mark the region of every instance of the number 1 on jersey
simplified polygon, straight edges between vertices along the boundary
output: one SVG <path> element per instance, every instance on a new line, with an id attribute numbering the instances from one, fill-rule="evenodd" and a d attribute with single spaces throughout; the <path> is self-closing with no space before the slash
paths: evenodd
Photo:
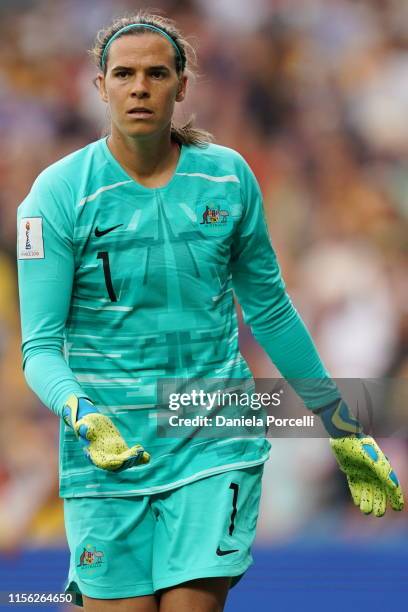
<path id="1" fill-rule="evenodd" d="M 231 482 L 230 486 L 229 488 L 233 490 L 232 510 L 229 529 L 229 533 L 230 537 L 232 535 L 235 528 L 235 520 L 237 512 L 237 504 L 239 489 L 239 485 L 236 483 Z"/>
<path id="2" fill-rule="evenodd" d="M 109 297 L 112 302 L 117 302 L 117 298 L 112 284 L 111 272 L 110 271 L 109 255 L 107 251 L 102 252 L 98 252 L 97 259 L 101 259 L 103 263 L 103 268 L 106 287 Z"/>

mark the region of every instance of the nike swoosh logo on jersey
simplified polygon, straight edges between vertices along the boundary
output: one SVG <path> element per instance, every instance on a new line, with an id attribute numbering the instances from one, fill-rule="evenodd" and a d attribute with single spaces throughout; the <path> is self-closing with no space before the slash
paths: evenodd
<path id="1" fill-rule="evenodd" d="M 99 228 L 97 226 L 95 229 L 95 235 L 96 237 L 100 237 L 105 235 L 110 232 L 122 226 L 124 224 L 120 224 L 104 230 L 99 230 Z"/>
<path id="2" fill-rule="evenodd" d="M 218 545 L 218 547 L 215 553 L 219 556 L 224 556 L 229 554 L 234 553 L 239 551 L 239 549 L 223 550 L 222 551 Z"/>

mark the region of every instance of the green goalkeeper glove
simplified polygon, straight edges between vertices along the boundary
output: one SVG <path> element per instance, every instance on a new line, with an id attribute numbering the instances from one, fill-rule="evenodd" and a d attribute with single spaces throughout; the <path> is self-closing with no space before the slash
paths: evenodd
<path id="1" fill-rule="evenodd" d="M 396 475 L 387 458 L 372 437 L 360 434 L 330 440 L 330 444 L 341 470 L 345 473 L 354 503 L 365 514 L 373 513 L 376 517 L 384 516 L 388 500 L 393 510 L 400 511 L 404 508 L 403 493 Z"/>
<path id="2" fill-rule="evenodd" d="M 72 428 L 83 448 L 86 457 L 97 467 L 105 470 L 118 472 L 150 461 L 150 456 L 140 444 L 129 448 L 110 418 L 100 413 L 90 400 L 72 395 L 68 399 L 63 410 L 63 418 L 66 424 Z"/>
<path id="3" fill-rule="evenodd" d="M 313 410 L 315 414 L 319 415 L 330 437 L 330 444 L 341 470 L 345 473 L 354 503 L 363 513 L 368 514 L 372 513 L 379 517 L 384 516 L 388 500 L 393 509 L 399 511 L 403 509 L 404 505 L 403 493 L 396 475 L 387 459 L 373 438 L 364 434 L 362 425 L 354 416 L 345 402 L 340 398 L 330 404 Z"/>

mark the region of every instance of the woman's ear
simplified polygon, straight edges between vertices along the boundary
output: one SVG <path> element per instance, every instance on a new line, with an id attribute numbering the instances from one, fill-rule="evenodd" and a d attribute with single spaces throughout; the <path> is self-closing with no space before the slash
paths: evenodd
<path id="1" fill-rule="evenodd" d="M 103 74 L 99 73 L 96 77 L 94 82 L 98 89 L 101 98 L 106 104 L 108 101 L 108 97 L 106 91 L 105 82 L 105 78 Z"/>
<path id="2" fill-rule="evenodd" d="M 176 101 L 179 102 L 183 101 L 185 97 L 188 78 L 186 75 L 184 75 L 180 77 L 179 82 L 178 89 L 176 97 Z"/>

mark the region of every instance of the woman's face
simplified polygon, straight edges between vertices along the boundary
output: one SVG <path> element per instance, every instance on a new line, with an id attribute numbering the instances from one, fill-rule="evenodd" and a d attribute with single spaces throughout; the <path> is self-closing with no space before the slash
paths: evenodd
<path id="1" fill-rule="evenodd" d="M 112 127 L 127 137 L 147 137 L 164 131 L 169 128 L 173 114 L 175 102 L 184 100 L 187 80 L 187 76 L 178 76 L 175 67 L 175 50 L 169 41 L 160 35 L 148 33 L 134 35 L 125 35 L 115 40 L 109 48 L 106 75 L 99 74 L 97 79 L 102 100 L 108 103 L 111 115 Z M 137 111 L 138 107 L 147 111 Z"/>

